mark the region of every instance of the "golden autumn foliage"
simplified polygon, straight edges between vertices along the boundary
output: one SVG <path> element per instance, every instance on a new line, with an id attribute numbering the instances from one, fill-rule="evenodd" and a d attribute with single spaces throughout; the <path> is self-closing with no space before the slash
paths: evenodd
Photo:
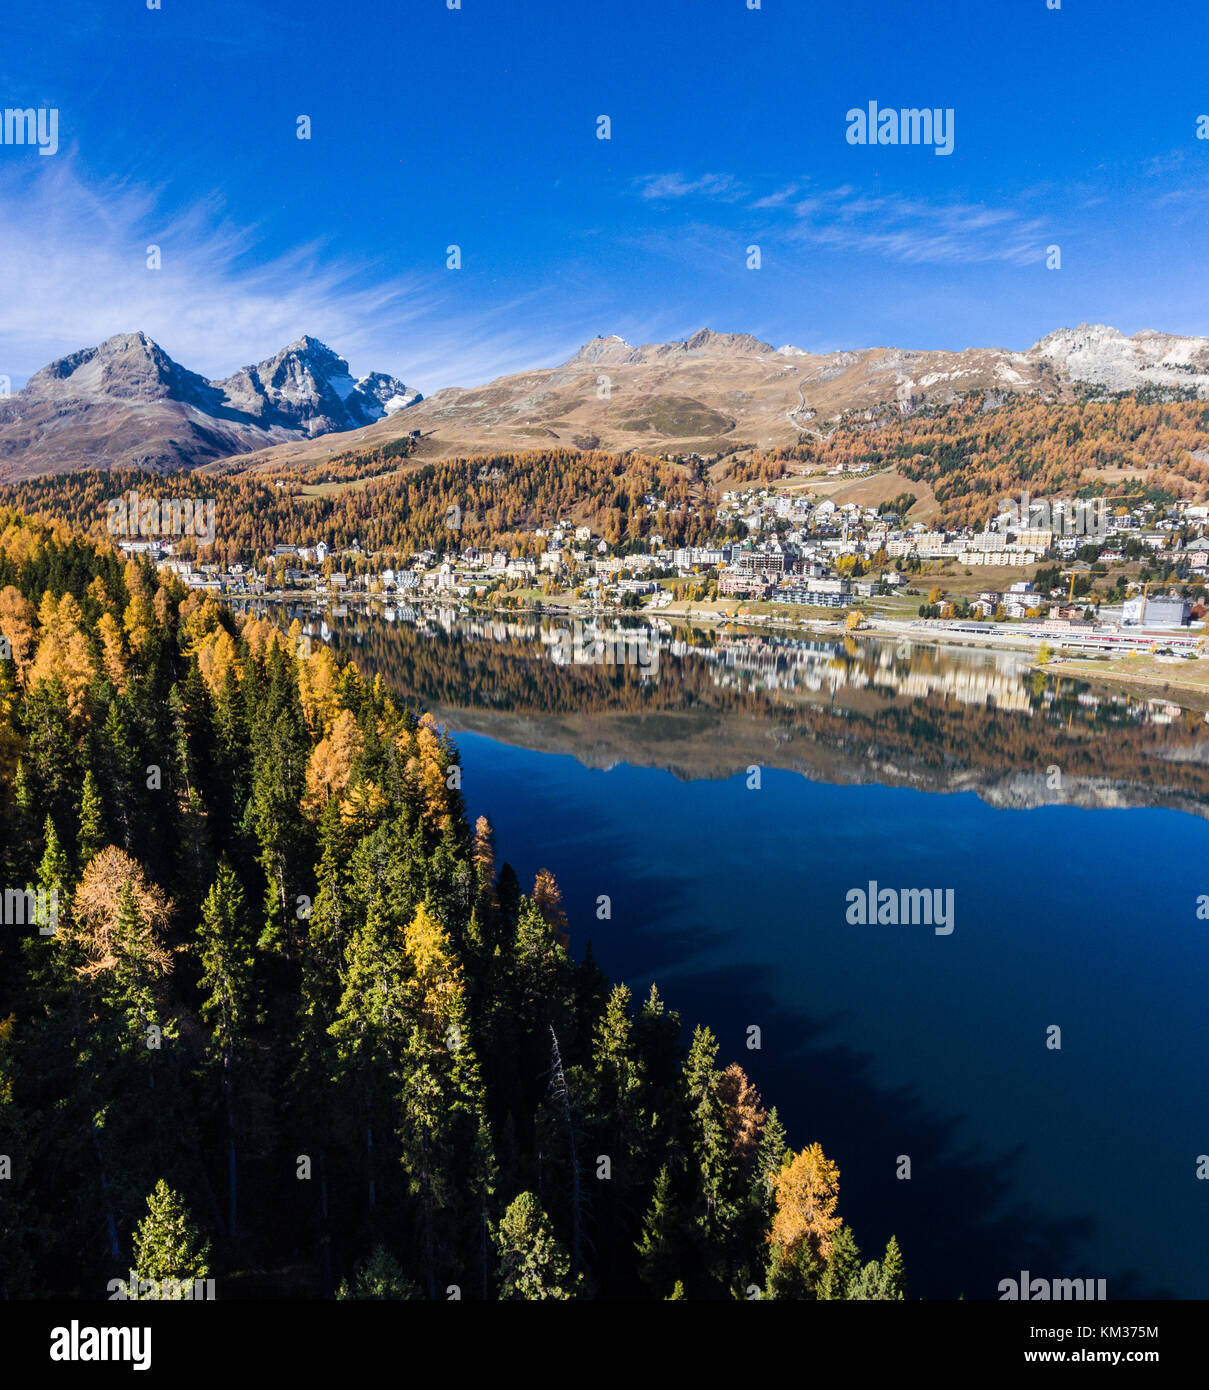
<path id="1" fill-rule="evenodd" d="M 337 688 L 339 669 L 331 649 L 321 644 L 310 656 L 299 662 L 299 694 L 308 729 L 312 735 L 330 732 L 339 708 Z"/>
<path id="2" fill-rule="evenodd" d="M 407 772 L 422 793 L 425 817 L 433 825 L 443 830 L 451 821 L 447 760 L 439 725 L 430 713 L 424 713 L 414 734 L 414 750 L 407 763 Z"/>
<path id="3" fill-rule="evenodd" d="M 462 987 L 461 975 L 448 934 L 442 924 L 425 904 L 421 904 L 412 920 L 404 929 L 404 948 L 414 970 L 407 987 L 415 992 L 422 1021 L 425 1027 L 432 1035 L 443 1039 L 450 1022 L 454 1000 Z"/>
<path id="4" fill-rule="evenodd" d="M 306 776 L 305 810 L 317 815 L 333 797 L 341 800 L 350 785 L 353 765 L 360 753 L 363 740 L 356 718 L 350 711 L 345 710 L 336 719 L 330 734 L 316 745 L 309 760 Z"/>
<path id="5" fill-rule="evenodd" d="M 36 629 L 37 613 L 35 606 L 10 584 L 0 590 L 0 632 L 9 642 L 13 659 L 17 669 L 18 679 L 24 684 L 27 678 L 27 671 L 36 649 L 37 637 Z"/>
<path id="6" fill-rule="evenodd" d="M 136 652 L 141 653 L 150 640 L 155 628 L 155 617 L 152 602 L 145 594 L 139 593 L 132 597 L 123 615 L 123 622 L 131 648 Z"/>
<path id="7" fill-rule="evenodd" d="M 156 623 L 161 632 L 165 631 L 169 628 L 174 605 L 173 597 L 167 585 L 161 583 L 155 593 L 153 603 L 153 610 Z"/>
<path id="8" fill-rule="evenodd" d="M 195 649 L 199 670 L 212 694 L 216 695 L 222 690 L 228 670 L 234 667 L 238 673 L 236 642 L 224 628 L 219 627 L 200 640 Z"/>
<path id="9" fill-rule="evenodd" d="M 383 462 L 381 449 L 366 449 L 327 459 L 316 469 L 304 464 L 279 469 L 275 474 L 252 472 L 207 478 L 207 490 L 215 493 L 226 520 L 223 539 L 207 551 L 207 557 L 227 563 L 261 561 L 284 539 L 308 548 L 323 539 L 337 552 L 358 541 L 364 551 L 400 557 L 423 547 L 442 548 L 447 540 L 446 511 L 455 502 L 463 509 L 462 536 L 471 544 L 496 546 L 517 555 L 541 553 L 532 528 L 550 515 L 569 515 L 614 540 L 641 540 L 657 529 L 671 545 L 705 543 L 712 521 L 712 508 L 690 466 L 640 455 L 552 448 L 439 460 L 421 464 L 394 457 Z M 105 499 L 144 480 L 133 471 L 117 470 L 101 476 L 84 471 L 15 484 L 5 491 L 25 510 L 59 518 L 100 535 Z M 156 483 L 163 497 L 188 496 L 197 483 L 187 474 L 162 476 Z M 302 493 L 306 482 L 343 477 L 364 479 L 362 486 L 328 488 L 320 495 Z M 642 504 L 647 494 L 656 494 L 668 504 L 655 517 Z M 178 545 L 178 555 L 193 557 L 200 548 L 187 538 Z"/>
<path id="10" fill-rule="evenodd" d="M 533 893 L 533 900 L 544 921 L 550 926 L 555 937 L 565 949 L 569 945 L 568 921 L 562 905 L 562 895 L 553 874 L 548 869 L 542 868 L 536 875 Z"/>
<path id="11" fill-rule="evenodd" d="M 200 596 L 192 592 L 182 603 L 179 610 L 180 629 L 184 636 L 190 650 L 195 650 L 205 638 L 221 626 L 221 611 L 211 595 Z"/>
<path id="12" fill-rule="evenodd" d="M 488 817 L 480 815 L 475 823 L 472 857 L 480 883 L 490 890 L 494 884 L 496 851 L 495 847 L 494 832 Z"/>
<path id="13" fill-rule="evenodd" d="M 6 509 L 0 512 L 0 550 L 4 551 L 12 563 L 21 568 L 39 555 L 47 541 L 58 542 L 70 541 L 73 537 L 70 529 L 59 522 L 46 522 Z"/>
<path id="14" fill-rule="evenodd" d="M 733 1152 L 743 1172 L 750 1172 L 754 1163 L 761 1134 L 767 1114 L 761 1103 L 760 1093 L 737 1063 L 731 1063 L 724 1070 L 718 1083 L 718 1095 L 724 1106 L 724 1127 Z"/>
<path id="15" fill-rule="evenodd" d="M 242 636 L 247 643 L 251 655 L 260 656 L 267 652 L 270 646 L 278 645 L 288 652 L 291 650 L 288 636 L 278 627 L 267 620 L 247 615 L 240 629 Z"/>
<path id="16" fill-rule="evenodd" d="M 37 653 L 29 672 L 28 681 L 32 687 L 43 681 L 57 679 L 62 683 L 68 708 L 73 717 L 78 718 L 84 713 L 86 689 L 96 674 L 89 642 L 81 627 L 82 615 L 79 605 L 73 595 L 66 593 L 58 600 L 48 591 L 43 597 L 39 612 L 40 629 Z"/>
<path id="17" fill-rule="evenodd" d="M 168 974 L 172 957 L 160 938 L 171 911 L 171 903 L 158 887 L 148 882 L 139 863 L 117 847 L 109 846 L 99 852 L 86 866 L 71 903 L 72 934 L 83 947 L 87 962 L 81 972 L 90 976 L 112 970 L 118 963 L 120 954 L 136 954 L 143 965 L 156 975 Z M 123 935 L 121 922 L 123 890 L 128 886 L 138 921 L 131 936 Z"/>
<path id="18" fill-rule="evenodd" d="M 101 608 L 113 616 L 117 617 L 117 606 L 110 595 L 102 578 L 98 574 L 90 583 L 87 590 L 88 597 Z"/>
<path id="19" fill-rule="evenodd" d="M 128 667 L 122 630 L 111 613 L 105 612 L 98 621 L 97 632 L 102 647 L 102 666 L 105 674 L 118 691 L 125 691 Z"/>
<path id="20" fill-rule="evenodd" d="M 832 1237 L 843 1221 L 835 1213 L 838 1200 L 839 1167 L 826 1158 L 819 1143 L 814 1143 L 790 1158 L 772 1178 L 775 1209 L 769 1237 L 770 1243 L 779 1246 L 785 1258 L 791 1256 L 803 1241 L 807 1241 L 816 1257 L 824 1262 L 830 1255 Z"/>
<path id="21" fill-rule="evenodd" d="M 136 596 L 150 600 L 151 592 L 147 578 L 141 567 L 132 559 L 127 559 L 123 571 L 123 578 L 129 599 Z"/>
<path id="22" fill-rule="evenodd" d="M 16 684 L 6 666 L 0 664 L 0 810 L 7 809 L 12 797 L 13 782 L 23 743 L 13 728 L 13 713 L 18 695 Z"/>

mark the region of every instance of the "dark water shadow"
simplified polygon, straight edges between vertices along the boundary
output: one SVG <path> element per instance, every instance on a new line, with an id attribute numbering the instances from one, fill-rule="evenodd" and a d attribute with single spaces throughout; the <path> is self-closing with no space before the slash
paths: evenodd
<path id="1" fill-rule="evenodd" d="M 688 1034 L 695 1022 L 708 1022 L 721 1042 L 719 1065 L 738 1060 L 759 1088 L 767 1106 L 775 1104 L 795 1148 L 817 1140 L 841 1169 L 840 1211 L 853 1228 L 866 1259 L 879 1256 L 889 1235 L 895 1234 L 905 1254 L 910 1296 L 932 1299 L 999 1299 L 998 1283 L 1026 1271 L 1048 1278 L 1105 1278 L 1111 1300 L 1178 1297 L 1134 1269 L 1089 1268 L 1085 1242 L 1093 1242 L 1098 1222 L 1091 1212 L 1059 1216 L 1021 1197 L 1020 1161 L 1029 1146 L 1026 1140 L 998 1154 L 968 1141 L 971 1117 L 960 1113 L 944 1114 L 913 1086 L 887 1087 L 874 1081 L 874 1056 L 832 1040 L 845 1016 L 817 1018 L 777 1000 L 770 968 L 758 966 L 695 970 L 682 967 L 643 970 L 643 979 L 654 977 L 668 1004 L 680 1013 Z M 747 1021 L 758 1019 L 762 1034 L 760 1051 L 746 1049 Z M 911 1156 L 911 1179 L 895 1177 L 900 1154 Z M 745 1017 L 734 1021 L 738 1003 Z"/>

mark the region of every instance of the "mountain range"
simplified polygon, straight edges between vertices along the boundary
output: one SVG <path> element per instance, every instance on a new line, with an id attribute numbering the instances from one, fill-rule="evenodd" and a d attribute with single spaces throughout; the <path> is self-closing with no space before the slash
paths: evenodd
<path id="1" fill-rule="evenodd" d="M 0 480 L 5 481 L 85 468 L 144 467 L 157 470 L 195 467 L 208 461 L 293 440 L 353 429 L 387 418 L 421 398 L 394 377 L 375 372 L 354 380 L 347 362 L 320 341 L 305 335 L 259 364 L 244 366 L 226 379 L 210 381 L 177 363 L 143 332 L 119 335 L 59 359 L 34 374 L 21 392 L 0 401 Z"/>
<path id="2" fill-rule="evenodd" d="M 377 448 L 409 432 L 421 431 L 420 459 L 546 447 L 706 453 L 745 447 L 777 447 L 820 434 L 848 414 L 875 421 L 950 402 L 971 389 L 1066 399 L 1083 383 L 1109 391 L 1181 386 L 1209 395 L 1209 339 L 1144 331 L 1129 337 L 1111 327 L 1085 324 L 1051 333 L 1027 349 L 970 348 L 957 351 L 879 347 L 815 353 L 787 345 L 777 348 L 750 335 L 702 330 L 680 341 L 634 345 L 615 335 L 594 338 L 560 366 L 523 371 L 474 388 L 445 387 L 425 398 L 393 377 L 375 373 L 353 380 L 346 361 L 317 339 L 303 336 L 270 359 L 212 382 L 177 364 L 143 333 L 120 335 L 52 363 L 34 375 L 23 391 L 0 403 L 0 482 L 74 469 L 132 466 L 167 469 L 213 463 L 235 469 L 292 463 L 315 464 L 349 449 Z"/>

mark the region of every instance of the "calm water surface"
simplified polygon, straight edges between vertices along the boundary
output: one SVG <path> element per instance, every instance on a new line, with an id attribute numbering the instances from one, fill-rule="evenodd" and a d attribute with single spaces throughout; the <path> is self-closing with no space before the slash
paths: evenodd
<path id="1" fill-rule="evenodd" d="M 457 734 L 470 816 L 487 815 L 523 885 L 548 866 L 562 887 L 577 954 L 589 939 L 604 970 L 642 994 L 653 979 L 688 1026 L 704 1021 L 782 1115 L 795 1147 L 817 1139 L 841 1167 L 841 1209 L 870 1256 L 897 1234 L 916 1296 L 993 1298 L 1006 1277 L 1106 1278 L 1108 1296 L 1208 1297 L 1209 1182 L 1196 1180 L 1197 1156 L 1209 1151 L 1206 1067 L 1209 923 L 1196 920 L 1196 896 L 1209 892 L 1209 773 L 1203 715 L 1165 698 L 1146 700 L 1038 678 L 1011 658 L 770 640 L 756 634 L 657 633 L 658 672 L 602 666 L 558 641 L 558 622 L 503 624 L 382 610 L 324 615 L 308 627 L 440 717 Z M 883 887 L 953 889 L 954 932 L 940 937 L 928 926 L 849 925 L 845 894 L 872 879 Z M 612 920 L 595 920 L 598 895 L 611 897 Z M 1050 1027 L 1061 1028 L 1061 1050 L 1046 1047 Z"/>

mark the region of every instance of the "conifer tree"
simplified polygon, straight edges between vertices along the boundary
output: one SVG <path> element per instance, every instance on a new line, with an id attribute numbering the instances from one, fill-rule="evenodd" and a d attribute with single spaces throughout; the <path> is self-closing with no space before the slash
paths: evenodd
<path id="1" fill-rule="evenodd" d="M 718 1088 L 721 1077 L 715 1066 L 718 1044 L 709 1028 L 699 1026 L 695 1029 L 683 1070 L 683 1090 L 687 1107 L 696 1169 L 698 1190 L 703 1209 L 700 1218 L 705 1226 L 712 1227 L 715 1217 L 726 1217 L 726 1202 L 732 1171 L 732 1162 L 725 1126 L 725 1112 Z"/>
<path id="2" fill-rule="evenodd" d="M 407 1045 L 411 1004 L 406 984 L 407 972 L 397 926 L 386 906 L 376 899 L 353 932 L 346 955 L 344 988 L 330 1032 L 335 1044 L 336 1079 L 350 1083 L 362 1117 L 368 1203 L 371 1213 L 376 1203 L 378 1171 L 374 1156 L 374 1133 L 381 1135 L 399 1088 L 404 1050 Z"/>
<path id="3" fill-rule="evenodd" d="M 815 1143 L 785 1161 L 772 1178 L 776 1206 L 772 1227 L 772 1240 L 790 1254 L 801 1242 L 807 1243 L 818 1258 L 825 1262 L 830 1258 L 833 1235 L 841 1227 L 841 1218 L 834 1214 L 838 1200 L 839 1168 L 824 1156 L 821 1145 Z"/>
<path id="4" fill-rule="evenodd" d="M 849 1298 L 861 1272 L 860 1253 L 851 1229 L 848 1225 L 840 1225 L 830 1240 L 830 1250 L 820 1282 L 818 1296 L 820 1300 L 843 1300 Z"/>
<path id="5" fill-rule="evenodd" d="M 147 1199 L 148 1214 L 140 1223 L 134 1235 L 134 1279 L 139 1282 L 154 1281 L 162 1285 L 175 1280 L 180 1287 L 176 1297 L 186 1298 L 194 1281 L 205 1279 L 209 1274 L 209 1242 L 204 1242 L 182 1198 L 161 1178 Z"/>
<path id="6" fill-rule="evenodd" d="M 681 1264 L 683 1245 L 679 1214 L 668 1167 L 665 1163 L 657 1176 L 650 1205 L 643 1220 L 641 1236 L 636 1246 L 639 1260 L 638 1277 L 652 1298 L 664 1298 L 670 1296 L 665 1292 L 672 1283 L 680 1283 L 675 1277 Z"/>
<path id="7" fill-rule="evenodd" d="M 338 1300 L 375 1300 L 379 1301 L 416 1300 L 421 1297 L 419 1289 L 404 1273 L 402 1265 L 379 1244 L 357 1270 L 352 1281 L 342 1281 L 336 1295 Z"/>
<path id="8" fill-rule="evenodd" d="M 808 1301 L 818 1298 L 818 1286 L 824 1267 L 808 1241 L 801 1241 L 788 1249 L 775 1239 L 770 1247 L 764 1298 L 781 1301 Z"/>
<path id="9" fill-rule="evenodd" d="M 35 1250 L 42 1223 L 31 1202 L 30 1179 L 37 1158 L 35 1135 L 16 1097 L 17 1067 L 14 1044 L 15 1014 L 0 1019 L 0 1161 L 4 1166 L 4 1194 L 0 1202 L 0 1247 L 5 1253 L 0 1265 L 0 1301 L 29 1296 L 37 1286 Z"/>
<path id="10" fill-rule="evenodd" d="M 549 1221 L 538 1200 L 532 1192 L 522 1192 L 509 1206 L 494 1233 L 498 1262 L 499 1297 L 504 1300 L 566 1300 L 573 1296 L 569 1279 L 570 1261 L 565 1251 L 554 1236 Z"/>
<path id="11" fill-rule="evenodd" d="M 754 1179 L 758 1192 L 763 1194 L 770 1213 L 772 1209 L 773 1178 L 783 1165 L 788 1149 L 787 1138 L 775 1105 L 769 1112 L 760 1137 L 756 1160 Z"/>
<path id="12" fill-rule="evenodd" d="M 53 820 L 47 815 L 44 825 L 44 851 L 38 869 L 38 884 L 48 903 L 54 902 L 56 917 L 60 904 L 65 904 L 70 878 L 68 858 L 60 843 Z M 39 926 L 48 925 L 40 922 Z"/>
<path id="13" fill-rule="evenodd" d="M 78 819 L 77 850 L 76 862 L 82 869 L 107 843 L 105 829 L 103 805 L 97 781 L 92 769 L 88 768 L 85 772 L 81 788 Z"/>
<path id="14" fill-rule="evenodd" d="M 225 857 L 219 863 L 218 874 L 203 903 L 197 941 L 202 971 L 198 986 L 204 996 L 198 1012 L 211 1029 L 206 1051 L 211 1062 L 219 1067 L 226 1120 L 228 1159 L 228 1235 L 237 1235 L 237 1152 L 235 1106 L 236 1061 L 242 1042 L 253 1021 L 253 943 L 246 917 L 244 894 L 234 870 Z"/>
<path id="15" fill-rule="evenodd" d="M 904 1266 L 901 1251 L 895 1236 L 891 1234 L 880 1267 L 880 1281 L 878 1297 L 884 1300 L 901 1301 L 905 1296 Z"/>
<path id="16" fill-rule="evenodd" d="M 846 1298 L 851 1301 L 879 1301 L 882 1297 L 882 1272 L 880 1262 L 875 1259 L 866 1263 L 849 1283 Z"/>

